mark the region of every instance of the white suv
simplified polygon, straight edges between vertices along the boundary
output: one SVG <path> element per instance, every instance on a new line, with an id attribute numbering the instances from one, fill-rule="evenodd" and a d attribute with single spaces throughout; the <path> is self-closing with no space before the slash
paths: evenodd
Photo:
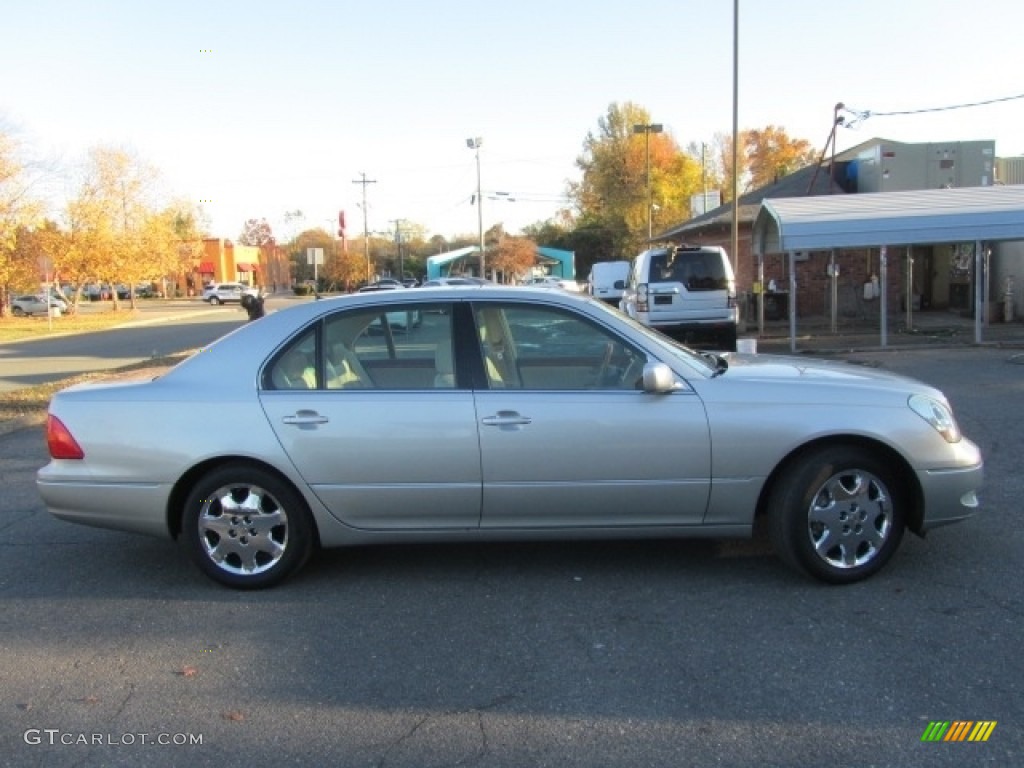
<path id="1" fill-rule="evenodd" d="M 241 302 L 243 295 L 247 294 L 255 297 L 259 297 L 259 290 L 241 283 L 219 283 L 207 285 L 203 292 L 202 299 L 214 305 L 229 302 Z"/>
<path id="2" fill-rule="evenodd" d="M 735 350 L 738 318 L 734 274 L 727 253 L 720 247 L 680 246 L 647 250 L 634 258 L 620 308 L 632 317 L 645 325 L 687 342 L 699 337 L 712 340 L 718 349 Z"/>

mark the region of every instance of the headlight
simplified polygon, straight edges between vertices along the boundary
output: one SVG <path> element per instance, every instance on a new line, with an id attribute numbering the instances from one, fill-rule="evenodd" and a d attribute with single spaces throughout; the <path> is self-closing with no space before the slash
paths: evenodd
<path id="1" fill-rule="evenodd" d="M 960 442 L 961 436 L 960 430 L 949 406 L 945 403 L 923 395 L 912 395 L 908 402 L 910 408 L 937 430 L 947 442 L 952 443 Z"/>

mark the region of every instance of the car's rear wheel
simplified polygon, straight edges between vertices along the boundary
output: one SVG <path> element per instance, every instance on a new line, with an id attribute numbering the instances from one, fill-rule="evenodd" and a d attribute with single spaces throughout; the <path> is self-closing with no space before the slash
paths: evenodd
<path id="1" fill-rule="evenodd" d="M 221 303 L 220 299 L 216 296 L 211 296 L 209 301 L 213 305 L 218 305 Z"/>
<path id="2" fill-rule="evenodd" d="M 208 473 L 198 482 L 187 499 L 183 517 L 183 539 L 190 556 L 203 572 L 216 581 L 234 588 L 253 589 L 268 587 L 278 583 L 302 566 L 313 550 L 315 533 L 310 513 L 303 499 L 285 482 L 265 470 L 236 462 Z"/>
<path id="3" fill-rule="evenodd" d="M 25 311 L 19 306 L 13 306 L 12 309 L 12 314 L 15 316 L 25 316 Z"/>
<path id="4" fill-rule="evenodd" d="M 786 469 L 775 484 L 769 500 L 769 528 L 772 540 L 781 558 L 791 566 L 825 582 L 836 584 L 852 583 L 871 576 L 883 567 L 898 547 L 905 527 L 907 498 L 903 487 L 889 466 L 859 447 L 836 445 L 806 454 Z"/>

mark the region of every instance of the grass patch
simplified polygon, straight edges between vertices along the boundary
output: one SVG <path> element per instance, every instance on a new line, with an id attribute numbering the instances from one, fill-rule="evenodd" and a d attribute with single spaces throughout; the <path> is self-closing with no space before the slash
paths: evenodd
<path id="1" fill-rule="evenodd" d="M 140 314 L 137 310 L 122 310 L 115 312 L 110 310 L 101 312 L 80 313 L 52 318 L 52 328 L 46 316 L 18 317 L 8 314 L 0 319 L 0 343 L 33 338 L 42 338 L 57 334 L 87 332 L 107 329 L 137 319 Z"/>
<path id="2" fill-rule="evenodd" d="M 79 383 L 149 375 L 155 376 L 190 356 L 194 352 L 191 350 L 170 355 L 151 359 L 110 370 L 93 372 L 0 394 L 0 435 L 6 434 L 17 429 L 43 422 L 52 396 L 60 390 Z"/>

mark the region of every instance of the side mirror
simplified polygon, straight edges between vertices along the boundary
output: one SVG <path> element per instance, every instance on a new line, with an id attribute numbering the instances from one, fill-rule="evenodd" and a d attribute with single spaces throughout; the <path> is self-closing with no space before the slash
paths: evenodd
<path id="1" fill-rule="evenodd" d="M 660 362 L 649 362 L 644 365 L 642 378 L 643 388 L 645 392 L 657 394 L 670 392 L 680 388 L 676 381 L 676 377 L 672 370 L 665 364 Z"/>

